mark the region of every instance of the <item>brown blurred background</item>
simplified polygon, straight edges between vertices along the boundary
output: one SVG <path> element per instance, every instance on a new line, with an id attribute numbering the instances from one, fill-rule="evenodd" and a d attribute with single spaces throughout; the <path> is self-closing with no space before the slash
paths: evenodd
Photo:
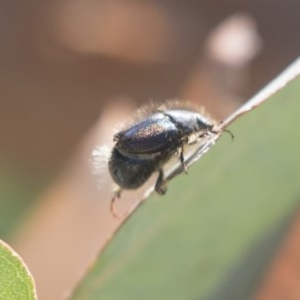
<path id="1" fill-rule="evenodd" d="M 130 116 L 131 110 L 150 100 L 159 101 L 169 98 L 178 98 L 204 105 L 210 113 L 219 119 L 224 117 L 282 70 L 299 55 L 300 2 L 296 0 L 166 1 L 94 1 L 90 0 L 30 1 L 0 1 L 0 85 L 1 89 L 0 112 L 0 229 L 1 237 L 11 243 L 24 258 L 36 278 L 40 299 L 61 299 L 64 292 L 73 286 L 110 233 L 119 224 L 109 215 L 108 204 L 111 193 L 110 185 L 100 194 L 90 186 L 90 170 L 87 163 L 94 145 L 111 143 L 112 128 Z"/>

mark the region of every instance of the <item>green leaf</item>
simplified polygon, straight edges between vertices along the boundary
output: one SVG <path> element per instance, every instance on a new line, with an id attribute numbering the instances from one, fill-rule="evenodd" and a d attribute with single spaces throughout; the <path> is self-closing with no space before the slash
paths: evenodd
<path id="1" fill-rule="evenodd" d="M 230 127 L 235 136 L 234 142 L 224 134 L 217 144 L 190 169 L 188 176 L 182 175 L 172 181 L 165 197 L 153 196 L 127 220 L 98 258 L 73 294 L 72 299 L 162 299 L 166 300 L 199 299 L 246 299 L 250 295 L 215 297 L 216 293 L 225 285 L 225 290 L 239 289 L 239 285 L 249 286 L 262 275 L 260 266 L 266 264 L 272 253 L 261 260 L 262 248 L 258 247 L 257 255 L 249 255 L 265 238 L 277 232 L 294 210 L 299 199 L 300 158 L 299 118 L 300 106 L 300 80 L 296 79 L 273 97 L 253 111 L 236 120 Z M 244 280 L 249 274 L 251 266 L 259 265 L 251 280 Z M 232 272 L 239 269 L 235 277 L 241 280 L 233 281 L 228 280 Z M 249 287 L 247 293 L 253 292 Z"/>
<path id="2" fill-rule="evenodd" d="M 22 260 L 7 244 L 0 240 L 0 300 L 26 300 L 37 299 L 35 288 L 33 279 L 29 271 L 26 266 Z"/>

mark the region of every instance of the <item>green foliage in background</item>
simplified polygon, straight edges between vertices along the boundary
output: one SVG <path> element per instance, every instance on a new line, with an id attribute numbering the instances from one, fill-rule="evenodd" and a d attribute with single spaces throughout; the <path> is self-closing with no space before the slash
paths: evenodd
<path id="1" fill-rule="evenodd" d="M 226 133 L 215 146 L 198 162 L 189 170 L 189 174 L 177 177 L 169 186 L 168 193 L 163 197 L 153 196 L 124 224 L 116 236 L 96 261 L 74 293 L 72 299 L 131 299 L 161 299 L 165 300 L 200 299 L 247 299 L 256 285 L 262 275 L 262 266 L 268 263 L 272 252 L 266 247 L 260 247 L 263 241 L 275 245 L 273 237 L 296 209 L 299 198 L 300 158 L 299 118 L 300 104 L 300 80 L 297 79 L 255 110 L 241 117 L 229 128 L 235 135 L 234 143 Z M 257 266 L 251 278 L 249 273 L 253 266 Z M 254 248 L 257 255 L 250 255 Z M 218 292 L 224 296 L 218 297 Z M 267 251 L 263 257 L 263 251 Z"/>
<path id="2" fill-rule="evenodd" d="M 26 266 L 18 255 L 6 244 L 0 240 L 0 300 L 32 300 L 37 299 L 36 294 L 32 277 L 28 270 Z"/>
<path id="3" fill-rule="evenodd" d="M 34 176 L 33 174 L 23 173 L 18 169 L 14 168 L 6 163 L 0 162 L 0 235 L 2 239 L 10 239 L 15 229 L 27 215 L 32 207 L 34 207 L 36 196 L 44 187 L 47 178 L 40 178 L 43 176 Z"/>

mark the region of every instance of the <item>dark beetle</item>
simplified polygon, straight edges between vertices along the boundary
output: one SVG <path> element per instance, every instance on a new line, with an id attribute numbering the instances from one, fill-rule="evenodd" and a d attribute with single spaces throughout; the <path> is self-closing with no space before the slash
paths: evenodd
<path id="1" fill-rule="evenodd" d="M 109 170 L 112 177 L 115 182 L 119 187 L 119 192 L 115 195 L 119 196 L 122 189 L 136 189 L 143 185 L 156 170 L 159 174 L 155 185 L 155 191 L 160 194 L 164 194 L 166 190 L 163 167 L 170 158 L 179 152 L 179 156 L 180 162 L 184 170 L 186 170 L 184 159 L 183 147 L 190 142 L 190 137 L 194 135 L 196 141 L 211 133 L 216 133 L 213 129 L 215 125 L 213 121 L 203 115 L 195 110 L 179 107 L 175 103 L 156 109 L 152 113 L 142 117 L 139 121 L 124 130 L 117 133 L 114 137 L 115 144 L 113 148 L 109 162 Z"/>

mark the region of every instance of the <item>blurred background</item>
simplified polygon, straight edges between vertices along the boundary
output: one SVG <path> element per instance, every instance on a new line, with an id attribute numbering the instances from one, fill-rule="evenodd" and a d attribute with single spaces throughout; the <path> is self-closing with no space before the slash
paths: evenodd
<path id="1" fill-rule="evenodd" d="M 114 127 L 128 119 L 135 108 L 147 102 L 175 98 L 186 100 L 205 107 L 208 112 L 217 119 L 222 119 L 239 106 L 296 58 L 299 54 L 300 2 L 296 0 L 194 1 L 123 1 L 63 0 L 24 1 L 0 1 L 0 84 L 1 88 L 0 115 L 0 238 L 11 244 L 27 263 L 35 278 L 40 299 L 62 299 L 79 279 L 119 221 L 112 218 L 109 209 L 109 202 L 112 194 L 111 184 L 103 160 L 97 170 L 92 170 L 90 162 L 91 154 L 96 145 L 111 145 Z M 130 199 L 126 195 L 122 198 L 121 211 L 128 207 Z M 94 181 L 93 171 L 98 172 L 97 185 Z"/>

